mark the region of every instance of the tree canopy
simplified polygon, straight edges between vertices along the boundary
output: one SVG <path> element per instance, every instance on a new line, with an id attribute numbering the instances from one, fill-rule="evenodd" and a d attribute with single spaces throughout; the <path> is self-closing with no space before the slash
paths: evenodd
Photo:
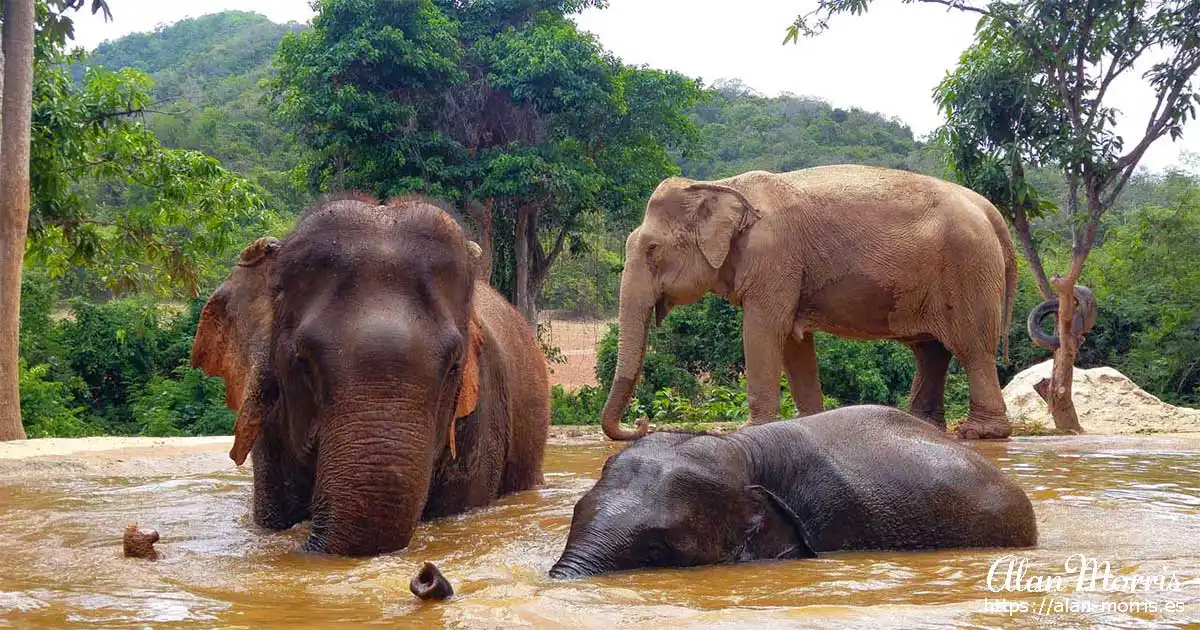
<path id="1" fill-rule="evenodd" d="M 667 151 L 687 147 L 696 137 L 688 110 L 703 95 L 697 83 L 676 73 L 627 66 L 604 51 L 591 35 L 580 32 L 566 15 L 599 2 L 528 1 L 524 2 L 425 0 L 321 0 L 311 29 L 286 36 L 280 47 L 272 90 L 274 112 L 294 129 L 309 150 L 305 158 L 306 183 L 312 192 L 357 188 L 384 197 L 419 190 L 473 207 L 478 230 L 492 236 L 493 280 L 533 321 L 537 293 L 584 211 L 599 209 L 612 216 L 631 215 L 654 184 L 678 170 Z"/>

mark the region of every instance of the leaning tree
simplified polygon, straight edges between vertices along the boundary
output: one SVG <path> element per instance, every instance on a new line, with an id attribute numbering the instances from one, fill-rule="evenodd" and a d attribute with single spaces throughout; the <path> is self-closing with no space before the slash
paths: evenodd
<path id="1" fill-rule="evenodd" d="M 981 15 L 974 42 L 962 55 L 957 66 L 933 92 L 947 122 L 935 134 L 946 145 L 949 165 L 959 180 L 990 198 L 1005 214 L 1015 229 L 1045 301 L 1031 314 L 1030 333 L 1036 343 L 1055 351 L 1052 378 L 1039 388 L 1060 431 L 1082 433 L 1071 395 L 1073 366 L 1084 335 L 1094 323 L 1095 303 L 1090 290 L 1076 285 L 1095 240 L 1102 215 L 1113 206 L 1151 144 L 1165 136 L 1178 139 L 1186 122 L 1195 117 L 1199 94 L 1192 80 L 1200 67 L 1200 0 L 997 0 L 975 3 L 962 0 L 901 0 L 905 3 L 936 4 Z M 1066 272 L 1047 278 L 1029 223 L 1055 207 L 1042 198 L 1025 177 L 1025 167 L 1053 167 L 1064 175 L 1067 185 L 1065 209 L 1072 243 L 1071 262 Z M 1133 143 L 1115 132 L 1118 111 L 1112 103 L 1112 85 L 1123 77 L 1138 73 L 1137 65 L 1145 64 L 1139 75 L 1154 90 L 1154 109 Z M 818 6 L 789 25 L 784 43 L 823 32 L 835 13 L 864 14 L 871 0 L 819 0 Z M 1047 335 L 1038 328 L 1041 316 L 1056 314 L 1056 334 Z"/>

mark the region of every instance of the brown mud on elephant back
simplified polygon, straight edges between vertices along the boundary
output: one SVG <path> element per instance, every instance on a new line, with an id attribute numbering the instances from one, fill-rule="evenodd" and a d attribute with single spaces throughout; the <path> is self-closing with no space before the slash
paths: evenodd
<path id="1" fill-rule="evenodd" d="M 235 267 L 210 298 L 202 311 L 192 347 L 191 364 L 209 376 L 222 378 L 226 386 L 226 406 L 238 412 L 235 428 L 235 444 L 229 455 L 239 466 L 243 463 L 257 435 L 264 411 L 258 391 L 259 363 L 264 360 L 272 316 L 269 287 L 274 269 L 273 263 L 281 244 L 277 238 L 261 237 L 242 250 Z"/>

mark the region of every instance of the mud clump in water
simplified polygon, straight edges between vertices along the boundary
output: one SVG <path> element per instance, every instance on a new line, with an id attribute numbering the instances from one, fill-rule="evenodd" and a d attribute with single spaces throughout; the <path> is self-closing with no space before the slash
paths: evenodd
<path id="1" fill-rule="evenodd" d="M 453 594 L 453 587 L 432 562 L 425 562 L 421 569 L 410 581 L 410 591 L 421 600 L 440 600 L 450 598 Z"/>
<path id="2" fill-rule="evenodd" d="M 124 532 L 123 543 L 123 552 L 125 557 L 153 560 L 158 560 L 162 556 L 153 546 L 160 537 L 157 531 L 153 529 L 143 532 L 138 527 L 136 523 L 127 526 Z"/>

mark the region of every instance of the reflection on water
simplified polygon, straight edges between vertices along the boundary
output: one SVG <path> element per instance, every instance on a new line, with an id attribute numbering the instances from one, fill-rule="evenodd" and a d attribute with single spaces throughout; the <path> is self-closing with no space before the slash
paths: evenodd
<path id="1" fill-rule="evenodd" d="M 1005 552 L 857 553 L 831 554 L 813 560 L 615 574 L 571 582 L 550 581 L 545 575 L 564 545 L 574 503 L 592 484 L 606 456 L 622 447 L 613 443 L 548 447 L 545 488 L 508 497 L 482 510 L 420 526 L 409 550 L 387 556 L 357 560 L 292 554 L 304 537 L 306 524 L 284 533 L 261 532 L 248 521 L 251 473 L 226 462 L 205 473 L 164 474 L 161 465 L 144 475 L 117 477 L 81 476 L 70 469 L 0 484 L 0 625 L 51 627 L 72 623 L 98 623 L 104 626 L 332 627 L 378 621 L 401 627 L 509 628 L 514 627 L 829 627 L 1168 627 L 1200 619 L 1200 451 L 1164 440 L 1126 438 L 1023 439 L 975 446 L 1023 484 L 1034 501 L 1040 528 L 1040 547 L 1012 554 L 1028 560 L 1020 581 L 1065 574 L 1065 589 L 1049 599 L 1038 593 L 988 591 L 988 570 Z M 1071 592 L 1079 577 L 1063 570 L 1072 553 L 1111 563 L 1111 576 L 1177 576 L 1176 588 L 1135 593 L 1106 591 L 1098 580 L 1091 592 Z M 455 587 L 453 600 L 421 603 L 408 591 L 408 581 L 425 560 L 434 561 Z M 163 559 L 156 563 L 121 558 L 121 531 L 131 521 L 160 531 Z M 992 609 L 1000 599 L 1031 610 L 1010 615 Z M 993 586 L 1003 587 L 1007 562 L 993 574 Z M 1038 607 L 1057 613 L 1039 617 Z"/>

